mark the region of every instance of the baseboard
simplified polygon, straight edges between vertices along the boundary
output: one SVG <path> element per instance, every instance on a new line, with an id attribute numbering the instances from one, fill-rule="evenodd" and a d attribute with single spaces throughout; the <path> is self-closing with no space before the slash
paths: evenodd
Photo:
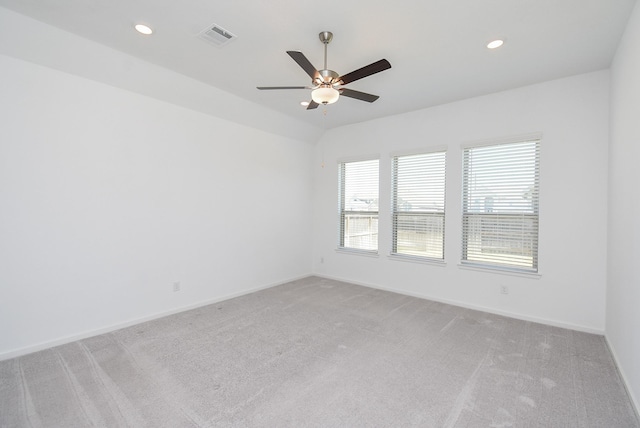
<path id="1" fill-rule="evenodd" d="M 629 386 L 630 384 L 624 370 L 620 364 L 616 351 L 605 334 L 605 341 L 610 352 L 612 356 L 616 367 L 628 396 L 629 396 L 637 418 L 640 423 L 640 402 L 634 394 L 633 390 Z"/>
<path id="2" fill-rule="evenodd" d="M 266 289 L 311 276 L 311 274 L 291 278 L 273 283 L 263 285 L 235 293 L 230 294 L 161 312 L 138 318 L 133 319 L 101 328 L 87 331 L 67 336 L 50 341 L 43 342 L 33 345 L 1 353 L 0 354 L 0 361 L 7 360 L 72 342 L 103 334 L 112 332 L 117 330 L 182 312 L 217 303 Z"/>
<path id="3" fill-rule="evenodd" d="M 520 320 L 533 322 L 566 329 L 594 334 L 601 335 L 605 335 L 603 330 L 542 318 L 534 317 L 506 311 L 497 310 L 493 308 L 470 304 L 466 302 L 451 300 L 425 294 L 412 293 L 376 284 L 362 282 L 348 278 L 344 278 L 315 273 L 314 276 L 340 281 L 396 293 L 447 304 L 468 309 L 476 310 L 503 316 Z"/>
<path id="4" fill-rule="evenodd" d="M 590 333 L 604 335 L 603 331 L 586 327 L 539 318 L 522 315 L 452 300 L 440 298 L 424 294 L 406 292 L 376 284 L 362 282 L 348 278 L 343 278 L 315 273 L 294 277 L 273 283 L 263 285 L 235 293 L 161 312 L 115 324 L 98 329 L 91 330 L 76 334 L 1 353 L 0 354 L 0 361 L 17 357 L 68 343 L 111 332 L 145 322 L 182 312 L 194 309 L 227 300 L 311 276 L 315 276 L 354 284 L 424 299 L 430 300 L 465 308 L 482 311 L 521 320 L 535 322 L 552 326 Z M 638 409 L 637 402 L 630 393 L 636 407 Z"/>

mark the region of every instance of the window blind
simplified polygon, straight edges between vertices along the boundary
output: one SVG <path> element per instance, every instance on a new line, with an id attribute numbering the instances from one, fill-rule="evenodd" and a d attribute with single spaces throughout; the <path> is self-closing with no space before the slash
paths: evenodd
<path id="1" fill-rule="evenodd" d="M 415 256 L 443 260 L 444 256 L 445 196 L 445 168 L 446 152 L 435 152 L 408 156 L 397 156 L 393 158 L 392 171 L 392 254 Z"/>
<path id="2" fill-rule="evenodd" d="M 370 251 L 378 251 L 378 209 L 379 187 L 379 159 L 371 160 L 341 163 L 339 166 L 340 208 L 339 247 Z"/>
<path id="3" fill-rule="evenodd" d="M 538 266 L 539 193 L 539 152 L 540 140 L 535 140 L 470 148 L 465 149 L 463 153 L 463 201 L 462 262 L 537 272 Z"/>

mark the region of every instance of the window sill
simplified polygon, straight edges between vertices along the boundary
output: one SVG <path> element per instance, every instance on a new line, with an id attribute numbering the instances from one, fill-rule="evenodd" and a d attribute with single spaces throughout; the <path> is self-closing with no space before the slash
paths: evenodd
<path id="1" fill-rule="evenodd" d="M 497 274 L 512 276 L 516 276 L 525 278 L 536 279 L 540 279 L 542 275 L 540 273 L 520 271 L 516 270 L 512 270 L 508 268 L 504 268 L 469 264 L 465 264 L 459 263 L 458 267 L 462 269 L 467 270 Z"/>
<path id="2" fill-rule="evenodd" d="M 379 256 L 378 252 L 376 251 L 367 250 L 363 250 L 348 248 L 338 248 L 335 250 L 337 254 L 338 253 L 353 255 L 368 257 L 374 258 L 378 258 Z"/>
<path id="3" fill-rule="evenodd" d="M 390 260 L 413 263 L 423 264 L 442 267 L 446 267 L 446 263 L 444 260 L 430 259 L 422 257 L 416 256 L 402 255 L 394 254 L 390 254 L 386 257 Z"/>

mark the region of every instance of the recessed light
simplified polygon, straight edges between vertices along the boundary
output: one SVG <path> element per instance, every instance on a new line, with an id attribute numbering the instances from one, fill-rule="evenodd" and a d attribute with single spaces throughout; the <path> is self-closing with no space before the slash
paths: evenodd
<path id="1" fill-rule="evenodd" d="M 139 33 L 146 35 L 149 35 L 153 33 L 153 31 L 149 26 L 142 24 L 137 24 L 136 23 L 135 28 Z"/>
<path id="2" fill-rule="evenodd" d="M 495 49 L 503 45 L 504 44 L 504 40 L 498 39 L 492 41 L 487 44 L 487 48 L 491 49 Z"/>
<path id="3" fill-rule="evenodd" d="M 299 103 L 301 104 L 299 105 L 306 107 L 310 104 L 309 103 L 308 101 L 303 101 Z"/>

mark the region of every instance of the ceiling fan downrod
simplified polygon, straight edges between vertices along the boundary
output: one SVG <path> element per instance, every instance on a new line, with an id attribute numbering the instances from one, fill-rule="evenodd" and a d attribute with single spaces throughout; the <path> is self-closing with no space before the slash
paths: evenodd
<path id="1" fill-rule="evenodd" d="M 324 31 L 319 34 L 319 40 L 323 43 L 324 47 L 324 64 L 323 69 L 318 71 L 320 75 L 317 83 L 320 85 L 327 86 L 332 85 L 337 83 L 335 79 L 339 77 L 338 73 L 332 70 L 329 70 L 327 66 L 327 50 L 328 44 L 332 41 L 333 37 L 333 33 L 328 31 Z"/>
<path id="2" fill-rule="evenodd" d="M 319 33 L 319 37 L 320 41 L 324 44 L 324 69 L 327 69 L 327 48 L 328 44 L 332 41 L 333 36 L 332 32 L 326 31 L 322 31 L 324 32 Z"/>

